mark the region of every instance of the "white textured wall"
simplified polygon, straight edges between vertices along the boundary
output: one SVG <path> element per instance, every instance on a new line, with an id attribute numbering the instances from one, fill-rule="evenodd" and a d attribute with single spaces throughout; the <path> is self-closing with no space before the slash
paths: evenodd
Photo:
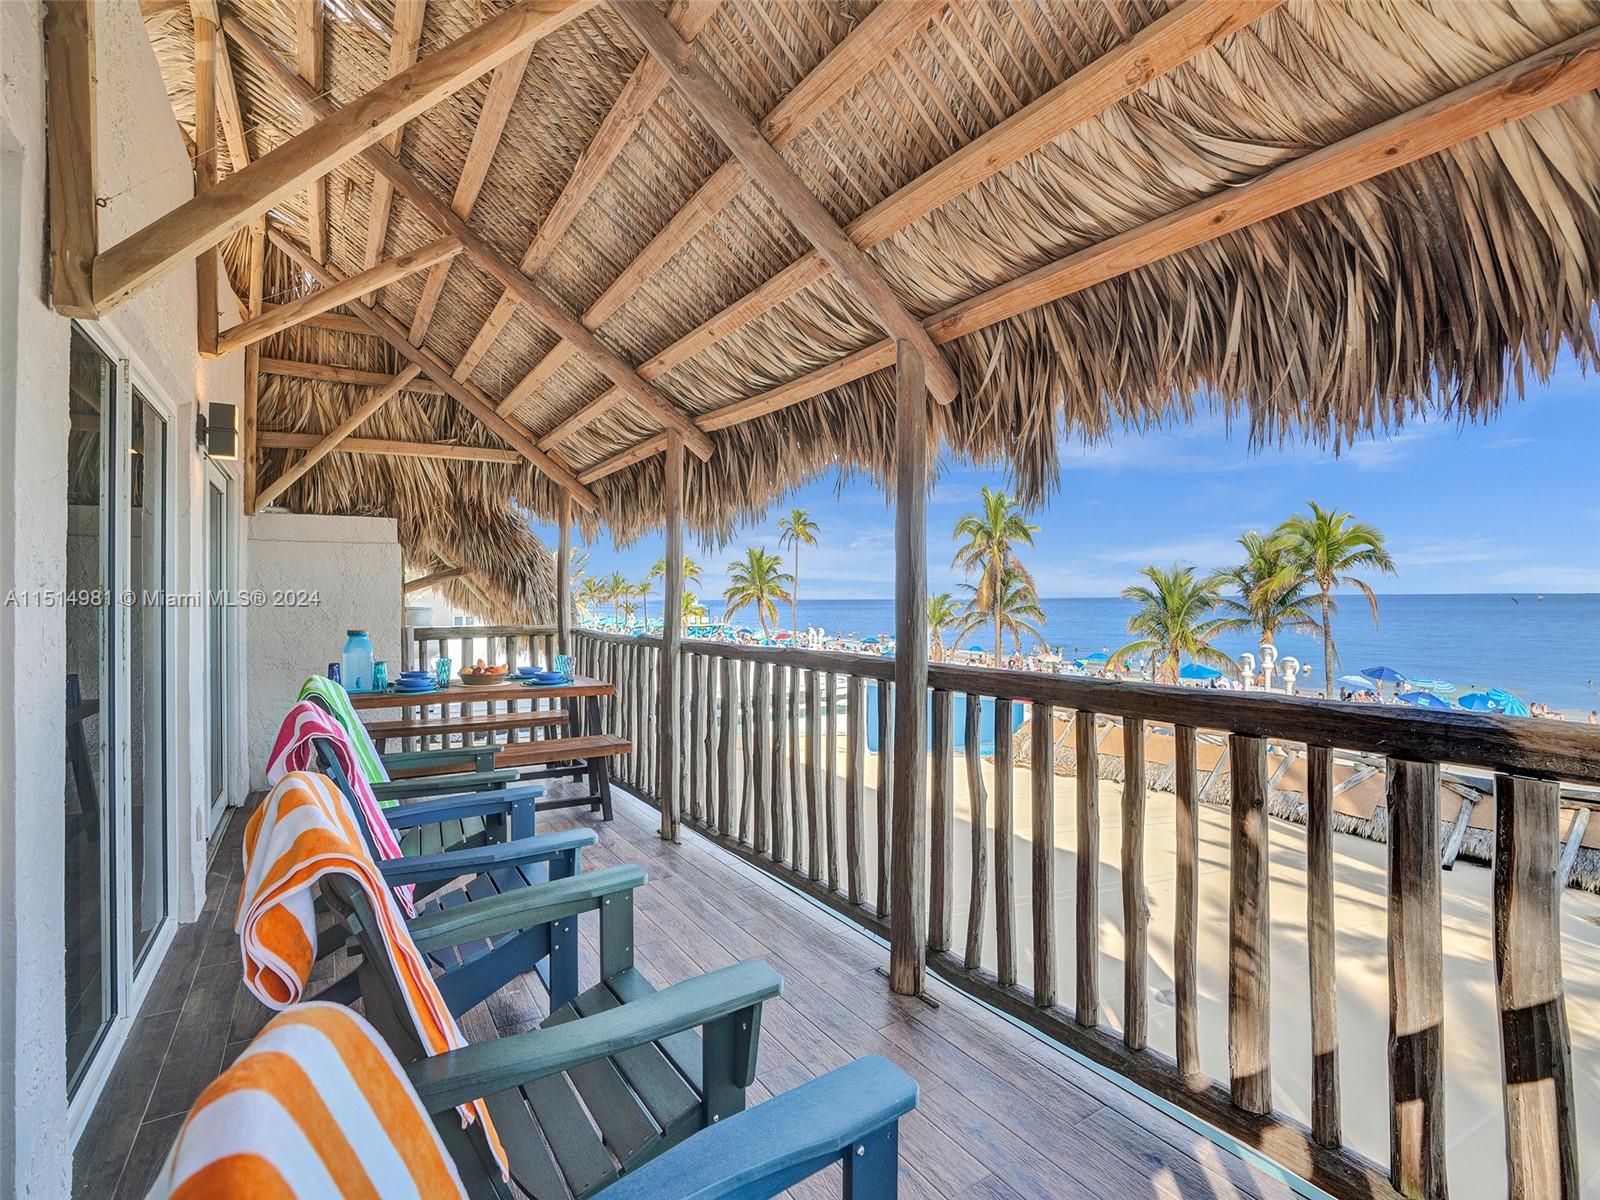
<path id="1" fill-rule="evenodd" d="M 0 606 L 0 1195 L 55 1198 L 69 1194 L 71 1160 L 64 1079 L 62 811 L 64 746 L 65 617 L 62 608 Z M 46 233 L 44 68 L 41 0 L 0 2 L 0 591 L 61 588 L 65 584 L 67 405 L 70 322 L 49 309 Z M 192 173 L 135 3 L 98 3 L 96 9 L 100 245 L 106 247 L 192 195 Z M 192 435 L 197 397 L 239 403 L 243 387 L 242 354 L 201 366 L 195 349 L 195 294 L 193 270 L 181 267 L 99 322 L 144 379 L 171 403 L 173 584 L 180 592 L 201 586 L 198 499 L 203 470 Z M 171 682 L 176 742 L 172 781 L 178 842 L 173 907 L 178 919 L 192 919 L 202 898 L 205 867 L 203 824 L 195 825 L 194 795 L 204 791 L 203 707 L 204 674 L 194 627 L 204 615 L 180 611 L 174 623 L 175 674 Z"/>
<path id="2" fill-rule="evenodd" d="M 250 608 L 248 719 L 251 786 L 265 786 L 264 769 L 277 728 L 307 675 L 325 672 L 328 663 L 340 659 L 348 628 L 364 628 L 370 633 L 376 658 L 389 661 L 391 673 L 399 672 L 402 566 L 395 521 L 385 518 L 334 517 L 267 512 L 250 519 L 248 588 L 271 595 L 278 589 L 315 591 L 317 603 L 302 607 Z"/>

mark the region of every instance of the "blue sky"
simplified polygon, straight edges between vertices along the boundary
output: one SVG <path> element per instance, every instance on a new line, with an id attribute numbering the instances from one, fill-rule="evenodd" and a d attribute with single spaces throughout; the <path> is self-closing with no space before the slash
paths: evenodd
<path id="1" fill-rule="evenodd" d="M 1060 487 L 1031 518 L 1041 529 L 1028 562 L 1044 597 L 1111 596 L 1132 581 L 1140 565 L 1178 560 L 1206 568 L 1229 564 L 1239 532 L 1270 527 L 1310 499 L 1353 512 L 1386 532 L 1399 574 L 1378 584 L 1383 592 L 1600 592 L 1600 385 L 1565 356 L 1549 384 L 1534 383 L 1487 425 L 1411 422 L 1398 436 L 1362 441 L 1337 456 L 1306 446 L 1250 451 L 1242 429 L 1230 435 L 1219 418 L 1165 431 L 1125 434 L 1106 445 L 1067 448 Z M 876 487 L 856 480 L 841 487 L 832 473 L 795 491 L 717 550 L 689 540 L 690 553 L 704 568 L 703 595 L 721 595 L 728 563 L 751 544 L 778 550 L 777 520 L 792 504 L 807 508 L 821 527 L 819 547 L 802 552 L 801 593 L 811 599 L 892 597 L 893 513 Z M 1004 472 L 947 460 L 928 509 L 930 587 L 953 591 L 961 576 L 950 568 L 949 532 L 960 515 L 974 508 L 981 485 L 1005 487 Z M 590 572 L 641 577 L 662 554 L 658 534 L 619 551 L 604 533 L 590 549 Z M 554 528 L 538 527 L 553 546 Z"/>

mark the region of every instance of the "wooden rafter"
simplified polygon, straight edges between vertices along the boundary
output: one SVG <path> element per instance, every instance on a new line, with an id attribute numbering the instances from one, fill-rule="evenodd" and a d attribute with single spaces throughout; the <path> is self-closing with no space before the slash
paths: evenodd
<path id="1" fill-rule="evenodd" d="M 348 437 L 337 448 L 338 452 L 382 456 L 412 457 L 516 465 L 526 460 L 516 450 L 443 443 L 415 442 L 383 439 Z M 325 435 L 267 431 L 260 434 L 260 445 L 264 448 L 309 449 L 319 443 Z"/>
<path id="2" fill-rule="evenodd" d="M 261 372 L 261 357 L 258 345 L 246 349 L 244 403 L 241 423 L 243 460 L 242 471 L 243 504 L 246 515 L 253 515 L 257 508 L 257 437 L 259 421 L 259 399 Z M 245 313 L 246 319 L 260 316 L 264 308 L 264 265 L 266 234 L 266 218 L 258 218 L 251 227 L 248 287 Z M 219 40 L 219 48 L 226 57 L 225 41 Z"/>
<path id="3" fill-rule="evenodd" d="M 668 66 L 674 87 L 772 199 L 774 203 L 840 275 L 850 283 L 865 306 L 891 338 L 910 342 L 923 361 L 928 389 L 942 404 L 952 402 L 959 390 L 959 377 L 876 265 L 835 222 L 829 212 L 698 59 L 650 5 L 625 4 L 618 7 L 625 21 L 656 57 Z"/>
<path id="4" fill-rule="evenodd" d="M 335 450 L 348 436 L 421 373 L 421 367 L 410 363 L 363 401 L 333 429 L 289 466 L 267 487 L 259 494 L 258 503 L 263 506 L 268 505 L 324 458 Z"/>
<path id="5" fill-rule="evenodd" d="M 388 68 L 391 77 L 408 69 L 417 59 L 426 9 L 426 0 L 401 0 L 396 5 Z M 363 260 L 364 266 L 370 267 L 380 261 L 387 234 L 394 190 L 386 177 L 375 172 L 369 202 L 367 235 Z M 379 143 L 391 154 L 398 157 L 401 151 L 404 129 L 401 125 Z"/>
<path id="6" fill-rule="evenodd" d="M 470 81 L 513 56 L 591 7 L 596 0 L 523 0 L 323 119 L 221 182 L 209 193 L 186 202 L 98 255 L 94 263 L 94 306 L 102 314 L 168 271 L 231 234 L 281 199 L 370 147 L 388 133 Z"/>
<path id="7" fill-rule="evenodd" d="M 485 181 L 531 57 L 531 49 L 500 65 L 492 74 L 484 103 L 480 111 L 464 166 L 451 202 L 452 209 L 464 220 L 469 217 Z M 425 282 L 409 332 L 410 339 L 419 343 L 424 339 L 435 308 L 447 280 L 451 264 L 447 261 L 434 266 Z"/>
<path id="8" fill-rule="evenodd" d="M 783 150 L 807 129 L 795 117 L 804 110 L 819 114 L 854 87 L 875 66 L 921 31 L 947 0 L 908 0 L 878 7 L 833 48 L 764 118 L 773 131 L 770 145 Z M 584 325 L 596 330 L 646 284 L 648 280 L 723 211 L 748 181 L 743 165 L 736 158 L 721 165 L 583 314 Z M 509 394 L 504 410 L 513 409 L 564 366 L 575 350 L 564 342 L 547 354 Z M 614 405 L 614 396 L 602 406 L 580 408 L 574 431 Z M 827 80 L 826 87 L 812 80 Z"/>
<path id="9" fill-rule="evenodd" d="M 296 42 L 296 66 L 301 78 L 316 91 L 322 91 L 325 54 L 323 0 L 296 0 L 294 7 Z M 307 223 L 309 248 L 318 262 L 327 260 L 327 199 L 325 178 L 318 176 L 310 181 L 307 188 Z"/>
<path id="10" fill-rule="evenodd" d="M 215 68 L 216 106 L 228 150 L 232 171 L 240 170 L 250 162 L 250 154 L 246 137 L 244 120 L 225 40 L 220 37 L 221 19 L 216 0 L 189 0 L 192 16 L 197 25 L 202 20 L 208 22 L 219 35 L 215 37 Z"/>
<path id="11" fill-rule="evenodd" d="M 194 139 L 195 143 L 194 184 L 196 195 L 207 194 L 216 183 L 217 118 L 215 69 L 218 30 L 210 20 L 197 13 L 193 23 Z M 197 346 L 202 355 L 215 355 L 218 346 L 219 298 L 218 279 L 221 259 L 214 245 L 196 257 Z"/>
<path id="12" fill-rule="evenodd" d="M 506 288 L 513 290 L 537 318 L 576 343 L 595 366 L 665 427 L 678 429 L 700 457 L 708 458 L 713 444 L 681 408 L 638 376 L 632 365 L 588 330 L 567 310 L 473 230 L 455 212 L 410 171 L 380 147 L 368 146 L 361 152 L 435 227 L 461 241 L 471 259 Z M 326 100 L 307 91 L 304 84 L 249 27 L 230 15 L 223 24 L 226 31 L 259 65 L 274 75 L 303 104 L 325 113 L 332 109 Z M 432 55 L 419 63 L 419 69 L 434 61 Z M 507 420 L 496 411 L 496 419 L 505 425 Z M 531 444 L 531 438 L 518 434 Z"/>
<path id="13" fill-rule="evenodd" d="M 364 322 L 353 316 L 340 313 L 327 312 L 307 317 L 299 323 L 304 327 L 369 337 L 375 336 Z M 276 306 L 266 306 L 263 311 L 270 312 Z"/>
<path id="14" fill-rule="evenodd" d="M 660 433 L 625 450 L 581 472 L 579 477 L 585 484 L 592 483 L 651 457 L 664 449 L 668 443 L 668 434 Z"/>
<path id="15" fill-rule="evenodd" d="M 1273 169 L 1245 185 L 1232 187 L 1062 258 L 935 314 L 924 323 L 934 341 L 940 345 L 1368 180 L 1600 87 L 1600 27 L 1596 27 L 1359 133 Z M 894 344 L 886 338 L 766 392 L 699 416 L 696 421 L 706 430 L 722 429 L 795 404 L 887 367 L 894 360 Z M 609 464 L 632 465 L 634 452 L 654 444 L 651 438 L 582 473 L 587 480 Z"/>
<path id="16" fill-rule="evenodd" d="M 260 366 L 262 374 L 365 387 L 381 386 L 391 377 L 388 373 L 262 356 Z M 428 381 L 417 380 L 407 390 L 421 394 L 446 395 L 442 388 Z M 371 332 L 370 327 L 363 325 L 366 331 Z"/>
<path id="17" fill-rule="evenodd" d="M 440 582 L 459 577 L 464 574 L 464 569 L 459 567 L 448 567 L 403 583 L 403 594 L 424 589 Z"/>
<path id="18" fill-rule="evenodd" d="M 518 266 L 523 273 L 536 276 L 634 133 L 667 84 L 666 75 L 660 65 L 646 57 L 631 75 L 578 160 L 569 179 L 532 238 Z M 468 378 L 520 305 L 517 295 L 509 289 L 504 292 L 455 368 L 456 378 Z M 692 41 L 716 13 L 720 0 L 675 0 L 667 17 L 685 40 Z M 508 399 L 498 407 L 505 414 L 515 407 Z"/>
<path id="19" fill-rule="evenodd" d="M 844 229 L 862 250 L 872 248 L 1080 124 L 1086 122 L 1282 3 L 1278 0 L 1186 0 L 1122 44 L 1115 47 L 1012 116 L 969 143 L 849 223 Z M 638 367 L 642 377 L 653 381 L 756 320 L 827 276 L 830 268 L 820 254 L 813 250 L 680 338 Z M 549 449 L 614 405 L 616 397 L 609 391 L 594 401 L 592 417 L 584 409 L 562 426 L 562 438 L 541 437 L 540 444 Z"/>
<path id="20" fill-rule="evenodd" d="M 93 316 L 92 272 L 98 246 L 94 8 L 91 0 L 68 0 L 47 5 L 44 11 L 46 58 L 48 212 L 51 244 L 51 303 L 59 313 L 74 316 Z"/>
<path id="21" fill-rule="evenodd" d="M 298 324 L 302 317 L 317 314 L 347 303 L 405 276 L 450 260 L 463 251 L 460 242 L 452 237 L 445 237 L 409 253 L 384 262 L 375 267 L 344 279 L 336 285 L 314 291 L 291 302 L 274 306 L 273 310 L 235 327 L 220 339 L 217 352 L 225 354 Z"/>
<path id="22" fill-rule="evenodd" d="M 525 432 L 500 416 L 486 396 L 471 384 L 455 380 L 444 363 L 433 353 L 409 341 L 401 324 L 388 312 L 352 299 L 347 306 L 406 359 L 416 364 L 449 395 L 480 419 L 493 433 L 515 449 L 587 508 L 597 511 L 599 503 L 570 468 L 537 447 Z M 343 278 L 335 269 L 315 262 L 304 249 L 291 239 L 274 231 L 269 235 L 276 246 L 326 287 L 336 286 Z"/>

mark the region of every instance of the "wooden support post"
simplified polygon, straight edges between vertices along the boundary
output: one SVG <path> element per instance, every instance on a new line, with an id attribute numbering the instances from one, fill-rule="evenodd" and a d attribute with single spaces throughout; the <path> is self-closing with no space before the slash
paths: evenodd
<path id="1" fill-rule="evenodd" d="M 981 737 L 981 696 L 969 692 L 964 699 L 963 749 L 971 817 L 970 842 L 971 874 L 963 966 L 969 971 L 979 969 L 981 959 L 988 885 L 987 800 L 982 774 Z"/>
<path id="2" fill-rule="evenodd" d="M 927 708 L 926 704 L 928 665 L 926 521 L 927 475 L 927 400 L 923 358 L 911 342 L 897 342 L 896 407 L 896 635 L 892 821 L 890 975 L 892 991 L 902 995 L 920 995 L 924 989 L 927 936 Z"/>
<path id="3" fill-rule="evenodd" d="M 1269 886 L 1266 744 L 1262 738 L 1231 734 L 1232 782 L 1230 887 L 1229 996 L 1228 1019 L 1231 1092 L 1233 1105 L 1255 1115 L 1271 1112 L 1270 1045 Z"/>
<path id="4" fill-rule="evenodd" d="M 661 816 L 661 838 L 672 841 L 680 840 L 679 754 L 681 689 L 681 621 L 671 618 L 682 612 L 684 543 L 684 445 L 681 437 L 671 437 L 664 460 L 664 548 L 666 567 L 663 589 L 665 608 L 660 656 L 658 720 L 657 793 Z"/>
<path id="5" fill-rule="evenodd" d="M 1100 822 L 1098 799 L 1098 777 L 1097 722 L 1095 713 L 1081 710 L 1075 714 L 1076 798 L 1077 818 L 1076 937 L 1076 973 L 1075 1020 L 1081 1027 L 1092 1028 L 1099 1022 L 1098 977 L 1098 889 Z"/>
<path id="6" fill-rule="evenodd" d="M 1306 785 L 1308 971 L 1311 1004 L 1312 1066 L 1312 1128 L 1315 1141 L 1333 1149 L 1342 1143 L 1338 1065 L 1339 1045 L 1336 988 L 1336 953 L 1332 862 L 1333 840 L 1332 750 L 1324 746 L 1309 746 Z"/>
<path id="7" fill-rule="evenodd" d="M 572 618 L 573 608 L 572 585 L 572 504 L 570 494 L 562 490 L 557 501 L 558 544 L 556 569 L 557 593 L 557 639 L 558 653 L 569 656 L 572 652 Z"/>
<path id="8" fill-rule="evenodd" d="M 43 7 L 46 62 L 48 212 L 51 244 L 51 305 L 64 316 L 97 316 L 92 293 L 92 272 L 98 248 L 96 81 L 97 74 L 94 35 L 94 3 L 90 0 L 54 0 Z"/>
<path id="9" fill-rule="evenodd" d="M 1014 987 L 1017 978 L 1015 925 L 1014 814 L 1013 748 L 1011 734 L 1012 700 L 998 696 L 994 701 L 992 733 L 993 744 L 994 798 L 994 884 L 996 927 L 996 975 L 1001 987 Z"/>
<path id="10" fill-rule="evenodd" d="M 216 25 L 197 14 L 194 21 L 193 52 L 195 175 L 194 187 L 196 196 L 209 192 L 216 182 L 217 120 L 215 71 L 218 42 Z M 220 262 L 217 246 L 210 246 L 196 258 L 197 342 L 201 355 L 216 354 L 218 339 L 218 274 Z"/>
<path id="11" fill-rule="evenodd" d="M 1562 983 L 1559 912 L 1562 886 L 1559 879 L 1560 785 L 1550 781 L 1498 774 L 1495 781 L 1494 953 L 1503 1071 L 1510 1200 L 1537 1200 L 1544 1197 L 1576 1197 L 1580 1190 L 1570 1040 Z"/>
<path id="12" fill-rule="evenodd" d="M 1057 980 L 1055 956 L 1055 844 L 1055 785 L 1053 743 L 1054 709 L 1049 705 L 1035 702 L 1031 707 L 1031 772 L 1033 816 L 1031 885 L 1033 928 L 1034 1004 L 1042 1009 L 1054 1006 L 1057 998 Z"/>
<path id="13" fill-rule="evenodd" d="M 952 729 L 952 694 L 945 689 L 933 692 L 931 723 L 931 759 L 930 797 L 931 817 L 930 846 L 929 953 L 940 953 L 950 950 L 952 935 L 954 877 L 954 761 Z"/>
<path id="14" fill-rule="evenodd" d="M 1447 1196 L 1442 1024 L 1443 1006 L 1442 891 L 1440 872 L 1439 769 L 1436 764 L 1391 759 L 1387 791 L 1389 886 L 1388 956 L 1390 993 L 1389 1069 L 1391 1086 L 1390 1181 L 1403 1196 L 1434 1200 Z"/>

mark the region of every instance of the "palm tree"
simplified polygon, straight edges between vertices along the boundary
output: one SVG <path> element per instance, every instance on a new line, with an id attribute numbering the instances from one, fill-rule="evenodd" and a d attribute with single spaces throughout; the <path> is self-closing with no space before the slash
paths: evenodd
<path id="1" fill-rule="evenodd" d="M 955 537 L 967 539 L 955 554 L 954 564 L 970 572 L 976 570 L 980 572 L 978 583 L 973 587 L 972 609 L 986 613 L 993 623 L 997 664 L 1001 654 L 1002 618 L 1007 580 L 1025 587 L 1037 610 L 1037 601 L 1032 578 L 1017 558 L 1016 549 L 1022 545 L 1031 546 L 1038 527 L 1027 523 L 1021 510 L 1009 496 L 985 486 L 982 490 L 981 512 L 960 517 L 953 531 Z"/>
<path id="2" fill-rule="evenodd" d="M 1135 585 L 1123 589 L 1122 596 L 1139 604 L 1137 610 L 1127 623 L 1128 632 L 1140 635 L 1111 655 L 1112 664 L 1136 652 L 1151 653 L 1156 682 L 1177 683 L 1184 656 L 1235 672 L 1238 668 L 1232 659 L 1208 643 L 1230 626 L 1228 620 L 1212 616 L 1222 602 L 1225 579 L 1220 573 L 1197 579 L 1193 567 L 1176 564 L 1166 569 L 1151 565 L 1140 571 L 1150 582 L 1149 586 Z"/>
<path id="3" fill-rule="evenodd" d="M 1370 585 L 1350 572 L 1364 569 L 1393 575 L 1396 567 L 1386 548 L 1384 535 L 1375 527 L 1342 512 L 1307 501 L 1311 513 L 1291 515 L 1275 532 L 1269 544 L 1286 555 L 1285 565 L 1273 585 L 1285 587 L 1294 579 L 1315 587 L 1321 614 L 1320 624 L 1324 646 L 1324 694 L 1332 697 L 1336 654 L 1331 620 L 1338 607 L 1332 594 L 1335 588 L 1354 587 L 1368 598 L 1376 629 L 1379 616 L 1378 599 Z"/>
<path id="4" fill-rule="evenodd" d="M 577 602 L 586 617 L 593 617 L 598 609 L 608 600 L 605 581 L 593 576 L 586 576 L 577 591 Z"/>
<path id="5" fill-rule="evenodd" d="M 1030 579 L 1017 568 L 1001 574 L 996 587 L 986 592 L 982 583 L 961 585 L 970 595 L 964 610 L 969 618 L 966 628 L 973 628 L 987 621 L 992 623 L 996 633 L 995 665 L 999 665 L 1003 655 L 1002 634 L 1011 633 L 1019 655 L 1022 650 L 1022 635 L 1026 633 L 1042 641 L 1043 635 L 1038 626 L 1045 618 Z"/>
<path id="6" fill-rule="evenodd" d="M 682 620 L 684 625 L 703 624 L 709 620 L 709 611 L 699 597 L 685 591 L 682 600 Z"/>
<path id="7" fill-rule="evenodd" d="M 1320 626 L 1310 607 L 1309 580 L 1288 570 L 1287 550 L 1274 545 L 1272 538 L 1250 530 L 1240 537 L 1239 544 L 1244 552 L 1244 562 L 1222 573 L 1226 583 L 1237 591 L 1238 596 L 1224 596 L 1218 605 L 1222 611 L 1233 614 L 1228 620 L 1229 629 L 1258 628 L 1263 644 L 1275 645 L 1275 636 L 1280 629 L 1307 632 L 1317 631 Z"/>
<path id="8" fill-rule="evenodd" d="M 748 605 L 754 605 L 764 634 L 770 633 L 770 623 L 777 621 L 777 602 L 791 602 L 792 596 L 785 585 L 793 586 L 793 577 L 781 571 L 781 559 L 763 548 L 749 547 L 743 560 L 729 564 L 730 585 L 723 594 L 729 606 L 723 621 L 730 621 L 736 612 Z"/>
<path id="9" fill-rule="evenodd" d="M 690 557 L 684 554 L 683 561 L 683 579 L 685 583 L 692 582 L 700 582 L 702 574 L 702 568 Z M 652 566 L 647 576 L 647 580 L 665 579 L 667 560 L 663 557 Z"/>
<path id="10" fill-rule="evenodd" d="M 652 583 L 648 576 L 630 588 L 630 592 L 633 597 L 641 601 L 642 607 L 642 620 L 647 631 L 648 629 L 648 601 L 652 588 Z"/>
<path id="11" fill-rule="evenodd" d="M 792 577 L 794 583 L 791 604 L 792 632 L 798 633 L 798 619 L 797 614 L 798 594 L 799 555 L 801 545 L 816 547 L 819 525 L 811 517 L 808 510 L 795 507 L 779 522 L 780 536 L 780 545 L 792 545 L 794 566 Z"/>
<path id="12" fill-rule="evenodd" d="M 621 606 L 624 599 L 631 594 L 631 585 L 623 574 L 619 571 L 615 571 L 604 580 L 604 588 L 607 599 L 612 603 L 616 622 L 620 625 L 621 621 Z"/>
<path id="13" fill-rule="evenodd" d="M 946 651 L 942 636 L 945 629 L 954 629 L 957 638 L 969 624 L 962 607 L 949 592 L 928 595 L 927 604 L 927 625 L 932 638 L 932 657 L 934 661 L 943 661 Z"/>

